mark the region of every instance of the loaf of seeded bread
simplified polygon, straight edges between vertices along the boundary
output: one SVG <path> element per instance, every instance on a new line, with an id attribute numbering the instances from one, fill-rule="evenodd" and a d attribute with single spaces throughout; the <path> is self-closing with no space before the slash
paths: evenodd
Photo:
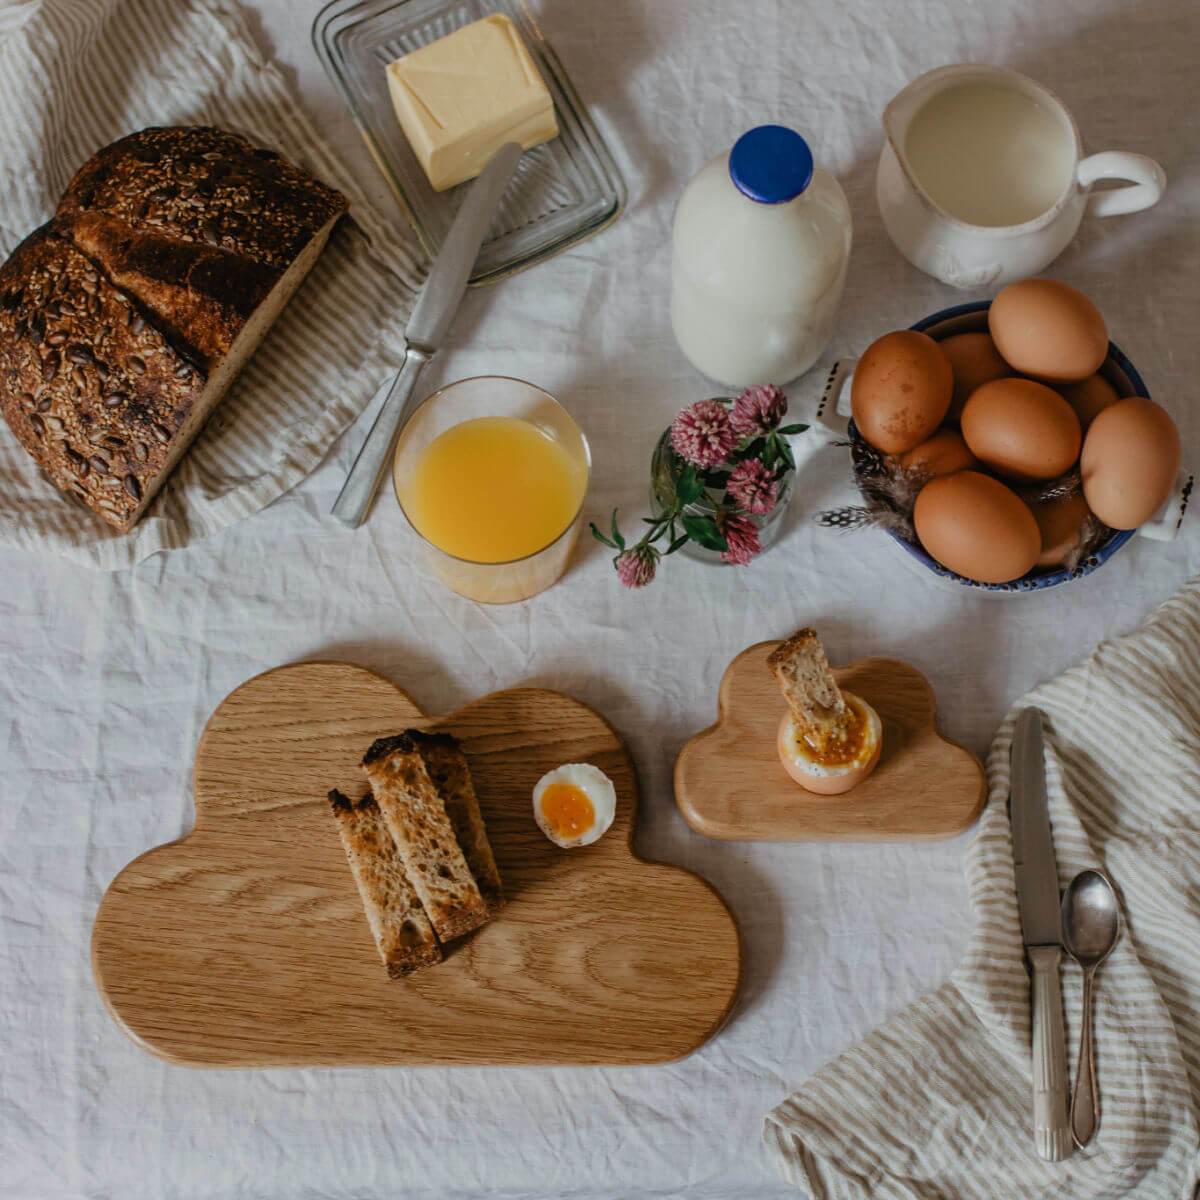
<path id="1" fill-rule="evenodd" d="M 445 942 L 464 935 L 488 920 L 489 910 L 457 840 L 443 800 L 429 773 L 415 730 L 375 741 L 361 761 L 377 802 L 398 849 L 410 881 L 439 939 Z"/>
<path id="2" fill-rule="evenodd" d="M 122 531 L 136 522 L 312 266 L 346 205 L 344 197 L 278 155 L 231 133 L 205 126 L 144 129 L 101 150 L 74 176 L 53 219 L 26 239 L 0 269 L 0 409 L 16 436 L 57 487 Z"/>
<path id="3" fill-rule="evenodd" d="M 446 732 L 430 733 L 410 729 L 406 734 L 422 758 L 429 777 L 442 799 L 458 844 L 490 912 L 494 913 L 504 902 L 501 879 L 487 834 L 466 758 L 457 739 Z"/>
<path id="4" fill-rule="evenodd" d="M 830 670 L 823 648 L 815 631 L 805 627 L 793 634 L 774 649 L 768 657 L 767 663 L 779 684 L 797 726 L 807 732 L 815 745 L 821 746 L 840 729 L 847 712 L 845 701 Z"/>
<path id="5" fill-rule="evenodd" d="M 442 953 L 429 921 L 409 880 L 403 862 L 378 806 L 370 793 L 355 803 L 336 790 L 331 790 L 328 798 L 339 828 L 339 832 L 378 950 L 390 977 L 399 978 L 442 960 Z"/>

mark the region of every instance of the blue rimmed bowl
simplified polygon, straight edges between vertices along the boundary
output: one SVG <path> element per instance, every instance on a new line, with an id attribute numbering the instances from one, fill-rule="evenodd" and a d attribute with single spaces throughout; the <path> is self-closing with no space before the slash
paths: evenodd
<path id="1" fill-rule="evenodd" d="M 935 561 L 919 544 L 891 531 L 887 534 L 914 563 L 949 584 L 996 594 L 1042 591 L 1083 577 L 1099 569 L 1139 532 L 1164 540 L 1172 538 L 1182 516 L 1191 484 L 1189 479 L 1179 488 L 1167 514 L 1141 530 L 1110 531 L 1085 559 L 1072 569 L 1037 569 L 1014 581 L 1000 584 L 982 583 L 957 574 Z M 829 431 L 850 438 L 853 475 L 861 490 L 877 454 L 869 448 L 851 419 L 843 423 L 837 419 L 838 401 L 853 370 L 853 362 L 842 361 L 835 366 L 817 411 L 817 422 Z M 992 301 L 985 299 L 944 309 L 915 323 L 911 328 L 938 340 L 966 332 L 987 332 L 987 314 Z M 1140 374 L 1118 346 L 1110 342 L 1108 355 L 1099 373 L 1111 383 L 1119 396 L 1151 397 Z"/>

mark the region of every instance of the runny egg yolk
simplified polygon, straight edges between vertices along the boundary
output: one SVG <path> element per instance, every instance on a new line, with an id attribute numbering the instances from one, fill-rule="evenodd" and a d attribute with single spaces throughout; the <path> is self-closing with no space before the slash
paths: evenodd
<path id="1" fill-rule="evenodd" d="M 543 793 L 540 801 L 542 814 L 548 826 L 562 839 L 577 838 L 589 830 L 595 824 L 595 808 L 584 790 L 571 784 L 557 782 L 548 786 Z"/>
<path id="2" fill-rule="evenodd" d="M 854 698 L 846 696 L 846 714 L 835 733 L 826 739 L 824 745 L 818 747 L 805 738 L 805 751 L 808 757 L 819 764 L 828 767 L 848 766 L 854 763 L 863 755 L 869 727 L 866 715 Z"/>

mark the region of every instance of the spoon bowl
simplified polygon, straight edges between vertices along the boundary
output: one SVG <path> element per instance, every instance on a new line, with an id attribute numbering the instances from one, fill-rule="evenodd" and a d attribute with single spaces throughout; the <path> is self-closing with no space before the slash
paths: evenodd
<path id="1" fill-rule="evenodd" d="M 1096 1082 L 1092 1027 L 1092 991 L 1095 972 L 1116 944 L 1120 931 L 1120 908 L 1115 889 L 1106 874 L 1090 868 L 1078 874 L 1069 884 L 1063 896 L 1061 909 L 1063 945 L 1083 970 L 1083 1017 L 1081 1029 L 1079 1058 L 1071 1109 L 1072 1136 L 1081 1149 L 1089 1143 L 1099 1125 L 1100 1113 L 1099 1093 Z"/>
<path id="2" fill-rule="evenodd" d="M 1097 870 L 1085 870 L 1072 879 L 1064 894 L 1062 904 L 1062 927 L 1064 946 L 1082 967 L 1097 966 L 1110 954 L 1119 936 L 1120 910 L 1114 887 L 1106 875 Z"/>

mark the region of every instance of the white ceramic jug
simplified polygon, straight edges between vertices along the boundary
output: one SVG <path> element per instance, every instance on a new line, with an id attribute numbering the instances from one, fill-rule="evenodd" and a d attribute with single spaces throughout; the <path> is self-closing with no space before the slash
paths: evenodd
<path id="1" fill-rule="evenodd" d="M 877 171 L 877 197 L 884 224 L 900 252 L 919 269 L 957 288 L 984 289 L 1036 274 L 1050 264 L 1074 237 L 1085 210 L 1101 217 L 1134 212 L 1154 205 L 1165 191 L 1165 173 L 1155 161 L 1139 154 L 1109 151 L 1084 157 L 1079 132 L 1071 113 L 1050 90 L 1013 70 L 985 65 L 955 65 L 936 69 L 917 78 L 893 99 L 882 116 L 886 138 Z M 1128 180 L 1130 185 L 1089 195 L 1092 185 L 1101 180 Z"/>

